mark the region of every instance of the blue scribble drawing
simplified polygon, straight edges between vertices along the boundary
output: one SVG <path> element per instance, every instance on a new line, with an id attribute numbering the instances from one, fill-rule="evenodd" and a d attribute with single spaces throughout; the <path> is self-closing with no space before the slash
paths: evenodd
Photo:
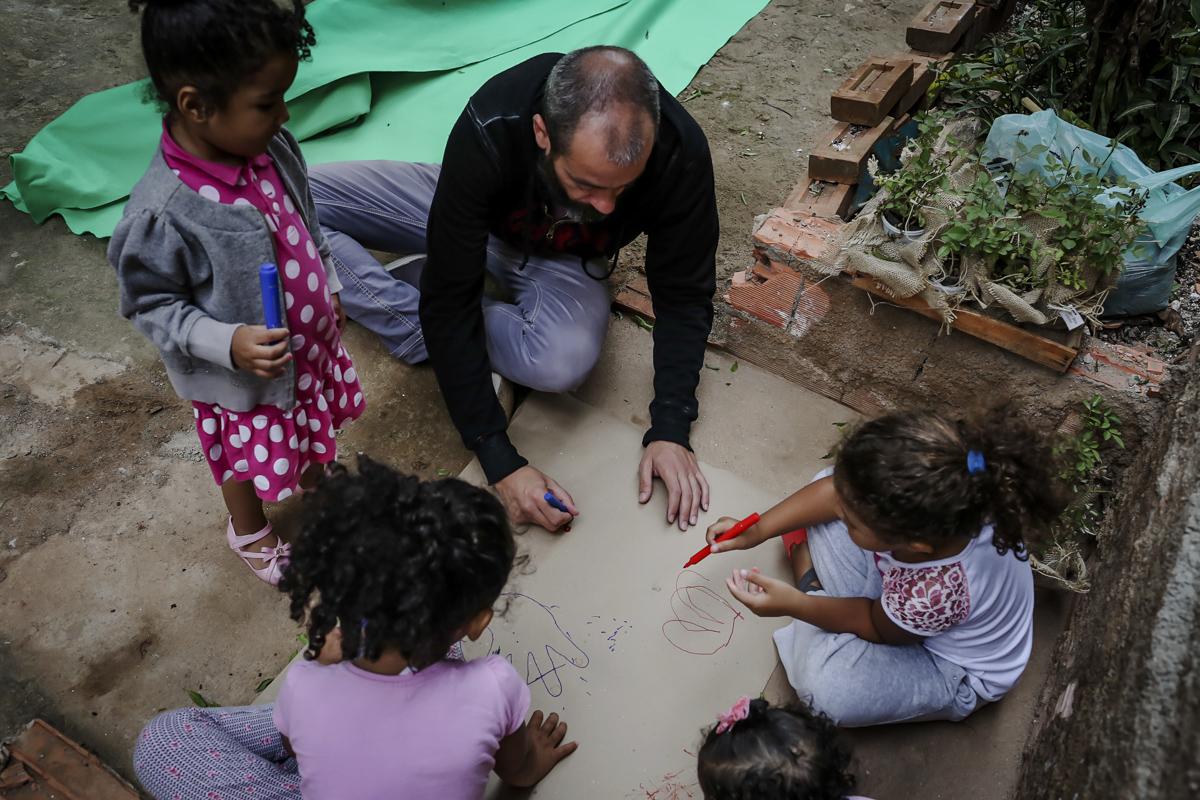
<path id="1" fill-rule="evenodd" d="M 616 648 L 616 637 L 627 627 L 624 625 L 619 625 L 607 638 L 609 652 L 615 652 Z"/>
<path id="2" fill-rule="evenodd" d="M 523 599 L 545 612 L 554 628 L 559 632 L 566 644 L 559 642 L 541 644 L 525 651 L 525 673 L 527 685 L 531 686 L 540 682 L 550 697 L 559 697 L 563 691 L 563 681 L 559 671 L 568 667 L 586 669 L 590 662 L 589 656 L 575 641 L 571 634 L 560 623 L 553 611 L 559 606 L 545 604 L 527 595 L 514 592 L 506 592 L 501 596 L 510 600 Z M 497 643 L 495 631 L 490 626 L 488 632 L 491 637 L 487 649 L 489 653 L 502 655 L 515 666 L 514 658 L 515 652 L 502 652 L 503 648 Z"/>

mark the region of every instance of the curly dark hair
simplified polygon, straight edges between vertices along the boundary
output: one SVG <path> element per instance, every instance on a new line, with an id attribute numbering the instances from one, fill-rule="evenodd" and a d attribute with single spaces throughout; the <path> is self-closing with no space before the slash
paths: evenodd
<path id="1" fill-rule="evenodd" d="M 705 800 L 842 800 L 854 791 L 856 780 L 849 772 L 850 753 L 840 742 L 834 722 L 802 704 L 785 707 L 771 707 L 765 699 L 751 700 L 748 716 L 723 733 L 717 733 L 715 726 L 709 730 L 698 754 L 698 778 Z"/>
<path id="2" fill-rule="evenodd" d="M 293 546 L 293 552 L 279 587 L 290 596 L 290 614 L 298 623 L 307 620 L 308 658 L 315 658 L 329 632 L 342 621 L 343 652 L 377 660 L 386 648 L 396 648 L 415 669 L 440 660 L 470 618 L 494 604 L 507 581 L 517 550 L 502 504 L 487 491 L 453 478 L 424 482 L 360 455 L 356 474 L 337 464 L 312 494 L 304 498 L 305 522 Z"/>
<path id="3" fill-rule="evenodd" d="M 964 535 L 975 536 L 987 522 L 994 526 L 993 543 L 1001 556 L 1011 550 L 1018 559 L 1027 559 L 1026 540 L 1035 540 L 1066 507 L 1066 496 L 1049 436 L 1034 429 L 1010 403 L 1003 403 L 961 419 L 933 411 L 894 412 L 861 424 L 839 447 L 833 481 L 842 500 L 882 539 L 896 542 L 919 541 L 937 544 Z M 982 453 L 985 466 L 972 474 L 968 469 L 968 452 Z"/>
<path id="4" fill-rule="evenodd" d="M 281 3 L 274 0 L 129 0 L 129 8 L 136 13 L 144 8 L 141 23 L 141 45 L 153 88 L 152 96 L 170 111 L 175 111 L 175 97 L 182 87 L 190 85 L 198 89 L 205 103 L 220 110 L 239 86 L 277 54 L 293 55 L 300 60 L 307 60 L 316 41 L 313 29 L 306 19 L 302 0 Z"/>

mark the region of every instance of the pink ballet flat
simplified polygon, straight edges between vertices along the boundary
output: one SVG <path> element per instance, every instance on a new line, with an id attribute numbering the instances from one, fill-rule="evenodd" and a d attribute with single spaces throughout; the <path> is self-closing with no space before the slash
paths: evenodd
<path id="1" fill-rule="evenodd" d="M 227 540 L 229 545 L 239 556 L 259 579 L 273 586 L 278 585 L 283 569 L 289 561 L 291 547 L 290 543 L 281 543 L 273 548 L 262 547 L 257 551 L 247 549 L 248 546 L 265 538 L 272 533 L 272 527 L 269 523 L 261 530 L 248 535 L 237 535 L 230 518 L 227 530 Z M 257 568 L 252 564 L 252 559 L 264 565 Z"/>

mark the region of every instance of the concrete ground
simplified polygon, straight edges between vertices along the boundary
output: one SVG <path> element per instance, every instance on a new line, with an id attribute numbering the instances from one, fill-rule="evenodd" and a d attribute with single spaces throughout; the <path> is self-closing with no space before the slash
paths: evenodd
<path id="1" fill-rule="evenodd" d="M 190 414 L 170 391 L 152 349 L 115 313 L 117 294 L 101 241 L 70 235 L 58 219 L 38 227 L 6 203 L 0 203 L 0 515 L 0 740 L 34 716 L 43 716 L 127 774 L 132 736 L 153 712 L 188 702 L 187 689 L 224 704 L 247 702 L 265 677 L 276 675 L 297 647 L 282 598 L 250 577 L 222 543 L 222 505 L 194 442 Z M 775 0 L 705 66 L 684 95 L 712 141 L 722 217 L 721 276 L 749 263 L 746 235 L 752 215 L 778 203 L 798 175 L 805 145 L 825 122 L 827 93 L 864 54 L 902 49 L 904 24 L 922 0 L 877 0 L 831 4 L 800 0 Z M 117 0 L 0 0 L 0 108 L 0 156 L 20 150 L 37 130 L 83 94 L 141 77 L 134 19 Z M 852 412 L 783 381 L 714 353 L 702 375 L 702 416 L 693 440 L 704 460 L 751 477 L 781 495 L 804 479 L 795 465 L 818 460 Z M 957 728 L 891 729 L 860 737 L 864 786 L 880 798 L 913 796 L 913 773 L 921 773 L 926 795 L 1002 797 L 1032 706 L 1015 699 Z M 367 333 L 353 326 L 346 337 L 368 394 L 369 412 L 341 438 L 343 455 L 361 449 L 426 477 L 460 470 L 469 459 L 447 419 L 431 371 L 398 364 Z M 579 397 L 645 425 L 649 386 L 649 336 L 626 321 L 616 323 L 604 361 Z M 944 758 L 961 741 L 976 742 L 973 760 Z M 287 503 L 275 512 L 285 528 L 292 523 Z M 12 174 L 4 159 L 0 182 Z"/>

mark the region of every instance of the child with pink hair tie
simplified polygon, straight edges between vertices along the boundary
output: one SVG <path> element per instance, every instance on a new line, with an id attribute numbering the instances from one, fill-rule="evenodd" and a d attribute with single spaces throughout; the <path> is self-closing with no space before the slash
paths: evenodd
<path id="1" fill-rule="evenodd" d="M 729 711 L 719 715 L 717 724 L 708 731 L 698 754 L 698 778 L 705 800 L 870 800 L 853 794 L 856 781 L 849 771 L 850 753 L 838 740 L 837 729 L 829 719 L 805 706 L 771 707 L 765 699 L 742 696 Z"/>

